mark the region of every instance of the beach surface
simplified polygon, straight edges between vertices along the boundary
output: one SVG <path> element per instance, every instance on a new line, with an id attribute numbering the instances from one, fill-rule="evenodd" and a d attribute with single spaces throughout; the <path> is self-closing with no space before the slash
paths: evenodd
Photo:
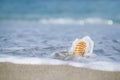
<path id="1" fill-rule="evenodd" d="M 17 64 L 9 63 L 5 62 L 1 62 L 0 65 L 0 80 L 62 80 L 60 79 L 65 80 L 119 80 L 120 78 L 120 72 L 110 71 L 102 71 L 89 69 L 83 68 L 79 68 L 66 65 L 39 65 Z"/>

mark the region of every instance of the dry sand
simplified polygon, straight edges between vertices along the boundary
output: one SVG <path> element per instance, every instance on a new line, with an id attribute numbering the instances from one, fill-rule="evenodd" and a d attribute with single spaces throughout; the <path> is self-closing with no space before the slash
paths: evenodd
<path id="1" fill-rule="evenodd" d="M 90 69 L 80 68 L 64 65 L 29 65 L 17 64 L 7 63 L 3 62 L 5 63 L 0 63 L 0 80 L 120 80 L 120 72 L 103 71 L 92 70 Z"/>

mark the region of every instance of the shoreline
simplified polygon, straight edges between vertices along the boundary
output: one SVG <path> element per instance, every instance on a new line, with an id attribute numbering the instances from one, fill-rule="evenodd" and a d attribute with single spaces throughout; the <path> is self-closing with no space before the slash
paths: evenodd
<path id="1" fill-rule="evenodd" d="M 5 62 L 0 62 L 0 80 L 62 80 L 60 79 L 65 80 L 81 80 L 79 79 L 84 80 L 119 80 L 120 78 L 120 72 L 114 71 L 103 71 L 88 69 L 84 68 L 80 68 L 74 67 L 67 65 L 38 65 L 22 64 L 17 64 Z"/>

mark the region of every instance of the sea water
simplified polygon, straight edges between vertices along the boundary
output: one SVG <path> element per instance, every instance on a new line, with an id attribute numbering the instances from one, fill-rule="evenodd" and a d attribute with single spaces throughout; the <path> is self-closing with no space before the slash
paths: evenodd
<path id="1" fill-rule="evenodd" d="M 114 71 L 120 71 L 120 16 L 120 11 L 119 7 L 120 1 L 118 0 L 115 1 L 111 0 L 56 0 L 5 0 L 1 0 L 0 3 L 0 61 L 3 62 L 11 62 L 19 64 L 43 64 L 60 65 L 62 64 L 69 65 L 77 67 L 82 67 L 101 70 Z M 93 51 L 94 56 L 85 58 L 87 57 L 73 56 L 67 55 L 72 45 L 72 42 L 77 38 L 82 38 L 85 36 L 90 36 L 94 42 L 95 45 Z"/>

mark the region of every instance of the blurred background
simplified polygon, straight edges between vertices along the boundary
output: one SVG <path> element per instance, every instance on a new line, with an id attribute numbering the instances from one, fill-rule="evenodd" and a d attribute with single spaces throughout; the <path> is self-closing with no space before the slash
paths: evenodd
<path id="1" fill-rule="evenodd" d="M 80 19 L 84 19 L 88 18 L 92 19 L 94 18 L 105 19 L 109 19 L 116 22 L 120 22 L 120 7 L 119 9 L 120 0 L 0 0 L 0 19 L 11 19 L 22 20 L 20 19 L 27 20 L 37 20 L 42 19 L 59 18 L 65 18 Z"/>

